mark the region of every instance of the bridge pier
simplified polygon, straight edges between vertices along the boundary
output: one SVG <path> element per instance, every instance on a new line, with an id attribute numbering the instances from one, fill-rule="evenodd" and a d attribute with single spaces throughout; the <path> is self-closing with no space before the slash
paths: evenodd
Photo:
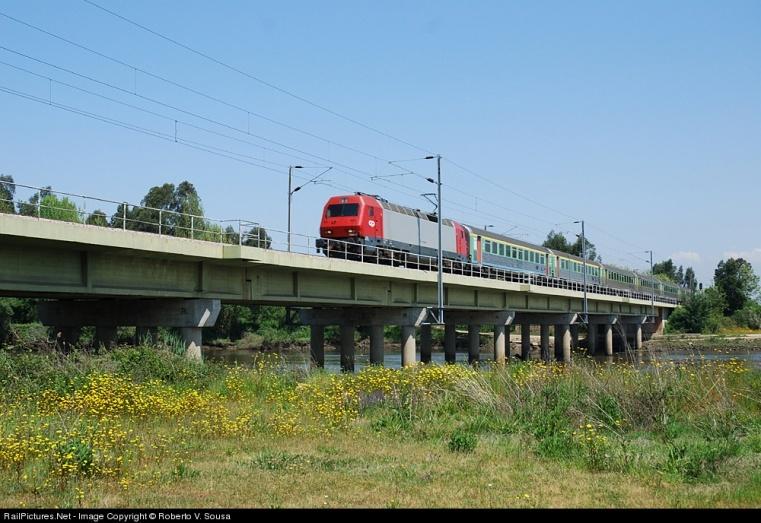
<path id="1" fill-rule="evenodd" d="M 444 342 L 445 362 L 451 364 L 456 363 L 456 324 L 448 321 L 445 325 L 445 337 Z"/>
<path id="2" fill-rule="evenodd" d="M 325 329 L 324 325 L 314 324 L 310 326 L 310 364 L 322 369 L 324 366 L 324 349 Z"/>
<path id="3" fill-rule="evenodd" d="M 587 327 L 587 347 L 589 355 L 595 355 L 597 350 L 598 326 L 597 324 L 589 323 Z"/>
<path id="4" fill-rule="evenodd" d="M 627 337 L 631 336 L 632 341 L 631 346 L 636 350 L 641 350 L 643 345 L 643 325 L 647 322 L 648 316 L 644 315 L 628 316 L 621 315 L 623 316 L 619 316 L 618 320 L 625 328 L 625 332 L 627 333 Z"/>
<path id="5" fill-rule="evenodd" d="M 45 325 L 56 326 L 61 335 L 64 348 L 71 344 L 71 332 L 85 326 L 94 326 L 96 330 L 96 342 L 106 345 L 112 342 L 118 325 L 135 325 L 137 342 L 143 342 L 149 335 L 153 343 L 157 338 L 157 326 L 180 328 L 186 350 L 185 354 L 189 359 L 200 360 L 202 343 L 201 335 L 203 327 L 209 327 L 214 325 L 221 309 L 220 299 L 140 299 L 128 300 L 103 299 L 99 300 L 63 300 L 39 302 L 38 313 L 41 322 Z"/>
<path id="6" fill-rule="evenodd" d="M 372 325 L 370 328 L 370 353 L 369 358 L 370 364 L 377 365 L 384 365 L 384 345 L 385 341 L 384 334 L 384 325 Z"/>
<path id="7" fill-rule="evenodd" d="M 468 364 L 478 364 L 480 359 L 480 324 L 468 324 Z"/>
<path id="8" fill-rule="evenodd" d="M 571 362 L 571 339 L 570 326 L 567 324 L 559 324 L 555 326 L 555 357 L 557 361 Z"/>
<path id="9" fill-rule="evenodd" d="M 579 324 L 570 324 L 571 344 L 571 350 L 577 350 L 579 346 Z"/>
<path id="10" fill-rule="evenodd" d="M 338 308 L 336 309 L 304 309 L 300 311 L 301 323 L 312 326 L 312 343 L 322 345 L 320 331 L 315 328 L 330 325 L 339 325 L 341 338 L 339 347 L 341 370 L 345 372 L 353 372 L 355 368 L 355 351 L 354 334 L 357 326 L 370 326 L 370 363 L 382 365 L 384 360 L 384 325 L 400 325 L 402 332 L 402 366 L 408 366 L 416 364 L 416 350 L 415 335 L 416 327 L 421 326 L 427 317 L 427 308 Z M 324 354 L 321 359 L 324 365 Z"/>
<path id="11" fill-rule="evenodd" d="M 604 344 L 605 352 L 606 356 L 613 356 L 613 324 L 604 324 L 603 326 L 604 340 Z"/>
<path id="12" fill-rule="evenodd" d="M 531 358 L 531 351 L 530 328 L 530 324 L 526 323 L 521 323 L 521 357 L 523 361 L 529 361 Z"/>
<path id="13" fill-rule="evenodd" d="M 515 316 L 515 311 L 498 311 L 494 312 L 478 311 L 453 311 L 447 312 L 447 319 L 456 324 L 468 324 L 468 360 L 470 364 L 477 364 L 480 359 L 480 333 L 481 325 L 494 325 L 494 358 L 497 363 L 504 364 L 506 355 L 506 331 L 513 321 Z"/>
<path id="14" fill-rule="evenodd" d="M 94 344 L 97 349 L 103 347 L 106 349 L 111 349 L 116 345 L 117 339 L 117 326 L 96 326 L 95 333 Z"/>
<path id="15" fill-rule="evenodd" d="M 416 344 L 415 335 L 416 329 L 414 325 L 401 325 L 401 363 L 402 367 L 410 367 L 416 365 Z"/>
<path id="16" fill-rule="evenodd" d="M 549 324 L 542 324 L 540 327 L 540 348 L 541 360 L 546 363 L 548 363 L 551 361 L 549 347 Z"/>
<path id="17" fill-rule="evenodd" d="M 506 338 L 509 338 L 509 328 L 504 325 L 494 324 L 494 361 L 498 364 L 503 364 L 509 361 L 509 351 L 507 354 L 507 361 L 506 358 Z M 509 340 L 508 343 L 508 348 L 509 346 Z"/>
<path id="18" fill-rule="evenodd" d="M 523 325 L 535 324 L 540 326 L 540 348 L 541 356 L 544 361 L 549 361 L 550 357 L 549 352 L 549 327 L 554 325 L 554 348 L 555 356 L 558 361 L 571 362 L 571 326 L 577 322 L 579 317 L 578 313 L 550 313 L 516 312 L 516 321 L 521 322 L 523 332 Z M 528 328 L 526 328 L 527 335 L 522 340 L 524 344 L 529 343 Z"/>
<path id="19" fill-rule="evenodd" d="M 188 359 L 199 361 L 202 361 L 202 329 L 199 327 L 183 327 L 179 329 L 185 348 L 185 354 Z"/>
<path id="20" fill-rule="evenodd" d="M 354 372 L 355 368 L 355 343 L 354 345 L 355 325 L 348 323 L 343 323 L 340 327 L 340 366 L 342 372 Z"/>
<path id="21" fill-rule="evenodd" d="M 430 363 L 432 358 L 432 328 L 430 324 L 422 324 L 420 327 L 421 363 Z"/>
<path id="22" fill-rule="evenodd" d="M 598 348 L 599 328 L 602 325 L 602 349 L 607 356 L 612 356 L 613 352 L 613 327 L 619 320 L 619 316 L 615 314 L 589 314 L 588 321 L 588 331 L 594 333 L 593 337 L 588 334 L 588 340 L 591 344 L 590 349 L 590 353 L 596 353 Z"/>

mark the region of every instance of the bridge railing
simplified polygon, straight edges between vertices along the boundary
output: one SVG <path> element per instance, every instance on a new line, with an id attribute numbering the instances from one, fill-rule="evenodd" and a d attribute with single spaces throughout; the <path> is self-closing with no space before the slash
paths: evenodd
<path id="1" fill-rule="evenodd" d="M 117 201 L 14 183 L 0 180 L 0 213 L 9 212 L 45 219 L 59 220 L 89 225 L 150 233 L 194 240 L 263 248 L 312 256 L 316 255 L 375 264 L 410 268 L 431 272 L 438 271 L 438 257 L 412 253 L 384 246 L 370 246 L 348 241 L 321 238 L 313 235 L 264 228 L 257 222 L 239 219 L 227 220 L 213 219 L 199 215 Z M 536 274 L 491 267 L 469 262 L 443 259 L 443 271 L 452 274 L 582 292 L 584 283 Z M 637 299 L 672 304 L 679 303 L 675 298 L 588 283 L 586 289 L 588 293 Z"/>

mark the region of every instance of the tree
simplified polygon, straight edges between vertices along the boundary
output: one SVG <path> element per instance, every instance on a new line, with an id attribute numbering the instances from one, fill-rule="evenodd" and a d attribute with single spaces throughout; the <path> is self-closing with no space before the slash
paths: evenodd
<path id="1" fill-rule="evenodd" d="M 40 216 L 42 213 L 42 208 L 41 199 L 44 200 L 44 198 L 52 194 L 52 189 L 50 185 L 41 189 L 40 191 L 29 198 L 28 202 L 20 202 L 18 205 L 18 213 L 27 216 L 37 216 L 39 206 Z"/>
<path id="2" fill-rule="evenodd" d="M 722 310 L 725 304 L 723 297 L 717 289 L 711 287 L 704 292 L 689 295 L 681 306 L 677 307 L 671 314 L 668 319 L 669 330 L 680 332 L 699 333 L 712 330 L 712 326 L 720 324 Z"/>
<path id="3" fill-rule="evenodd" d="M 675 281 L 679 286 L 683 286 L 684 282 L 684 270 L 682 265 L 680 265 L 677 270 L 675 276 Z"/>
<path id="4" fill-rule="evenodd" d="M 35 300 L 30 299 L 8 298 L 0 298 L 0 346 L 10 341 L 11 335 L 11 325 L 14 323 L 30 323 L 37 320 Z"/>
<path id="5" fill-rule="evenodd" d="M 54 220 L 80 223 L 80 213 L 75 203 L 65 197 L 59 199 L 56 195 L 52 194 L 50 186 L 29 198 L 28 202 L 21 202 L 19 205 L 19 214 L 30 216 L 38 216 L 49 219 Z"/>
<path id="6" fill-rule="evenodd" d="M 16 188 L 13 177 L 9 175 L 0 175 L 0 213 L 13 214 L 15 213 L 14 197 Z"/>
<path id="7" fill-rule="evenodd" d="M 255 226 L 249 230 L 245 237 L 243 244 L 249 246 L 257 247 L 265 249 L 270 249 L 272 241 L 272 239 L 264 228 L 259 226 Z"/>
<path id="8" fill-rule="evenodd" d="M 104 227 L 108 227 L 109 225 L 106 214 L 101 210 L 95 210 L 88 216 L 86 220 L 86 224 L 90 225 L 94 225 Z"/>
<path id="9" fill-rule="evenodd" d="M 572 247 L 562 233 L 551 230 L 548 234 L 546 239 L 543 244 L 543 246 L 552 250 L 557 251 L 563 252 L 570 253 Z"/>
<path id="10" fill-rule="evenodd" d="M 595 245 L 586 238 L 585 237 L 586 251 L 586 259 L 592 261 L 602 261 L 597 254 Z M 579 257 L 583 257 L 584 252 L 583 247 L 581 236 L 579 235 L 576 242 L 571 246 L 570 254 L 572 254 Z"/>
<path id="11" fill-rule="evenodd" d="M 200 198 L 193 184 L 187 181 L 183 181 L 177 186 L 171 183 L 152 187 L 141 201 L 141 206 L 125 207 L 124 204 L 119 205 L 116 212 L 111 219 L 111 226 L 117 228 L 124 228 L 134 230 L 166 234 L 181 237 L 192 237 L 198 239 L 206 239 L 215 235 L 219 240 L 219 232 L 202 218 L 204 213 Z M 126 228 L 123 224 L 126 216 Z"/>
<path id="12" fill-rule="evenodd" d="M 548 234 L 543 246 L 554 251 L 564 252 L 575 256 L 582 257 L 583 252 L 581 236 L 579 235 L 574 243 L 570 243 L 562 233 L 551 230 Z M 588 260 L 599 260 L 594 244 L 590 242 L 588 238 L 585 238 L 586 250 L 586 256 Z"/>
<path id="13" fill-rule="evenodd" d="M 172 215 L 173 225 L 175 228 L 174 235 L 182 237 L 190 237 L 195 229 L 195 222 L 199 219 L 195 217 L 204 217 L 204 212 L 200 198 L 194 186 L 189 181 L 184 181 L 180 183 L 175 191 L 173 204 L 171 210 L 181 214 Z"/>
<path id="14" fill-rule="evenodd" d="M 166 183 L 161 186 L 156 186 L 152 187 L 141 201 L 141 207 L 132 207 L 132 209 L 127 211 L 127 223 L 126 228 L 133 230 L 158 233 L 160 231 L 167 234 L 173 233 L 171 227 L 166 227 L 167 221 L 171 221 L 171 217 L 166 216 L 160 211 L 167 210 L 173 210 L 175 198 L 175 185 Z"/>
<path id="15" fill-rule="evenodd" d="M 682 286 L 693 292 L 697 289 L 698 283 L 696 279 L 694 270 L 692 267 L 688 267 L 685 271 Z"/>
<path id="16" fill-rule="evenodd" d="M 661 275 L 666 277 L 668 282 L 678 283 L 677 278 L 677 273 L 676 268 L 672 260 L 669 259 L 664 261 L 657 263 L 653 265 L 652 273 L 656 276 Z"/>
<path id="17" fill-rule="evenodd" d="M 761 304 L 750 300 L 742 309 L 737 311 L 733 316 L 733 319 L 738 326 L 747 327 L 751 329 L 757 330 L 761 329 Z"/>
<path id="18" fill-rule="evenodd" d="M 754 272 L 751 264 L 747 261 L 741 258 L 732 258 L 720 261 L 714 275 L 714 286 L 722 293 L 726 300 L 725 314 L 730 315 L 743 308 L 747 302 L 751 300 L 759 288 L 759 278 Z"/>

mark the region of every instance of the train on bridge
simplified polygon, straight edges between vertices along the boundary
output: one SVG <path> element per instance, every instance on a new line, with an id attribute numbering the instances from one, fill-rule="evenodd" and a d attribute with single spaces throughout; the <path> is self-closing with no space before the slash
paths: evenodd
<path id="1" fill-rule="evenodd" d="M 583 281 L 585 266 L 587 285 L 626 290 L 637 293 L 657 295 L 675 300 L 679 298 L 679 288 L 649 275 L 592 260 L 585 261 L 580 257 L 543 247 L 444 218 L 442 222 L 442 253 L 445 271 L 466 273 L 476 265 L 480 271 L 492 269 L 531 274 L 535 278 L 548 281 L 552 279 L 579 283 Z M 317 241 L 317 249 L 328 256 L 395 265 L 422 266 L 424 260 L 436 259 L 438 252 L 438 214 L 400 206 L 375 195 L 357 194 L 333 196 L 325 204 L 320 225 L 320 237 Z"/>

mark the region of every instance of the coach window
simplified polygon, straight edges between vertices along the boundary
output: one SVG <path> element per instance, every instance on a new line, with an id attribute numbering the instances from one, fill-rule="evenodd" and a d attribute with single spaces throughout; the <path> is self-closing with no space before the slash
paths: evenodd
<path id="1" fill-rule="evenodd" d="M 368 215 L 371 217 L 375 216 L 374 215 L 374 209 L 373 207 L 369 207 L 369 210 Z"/>

